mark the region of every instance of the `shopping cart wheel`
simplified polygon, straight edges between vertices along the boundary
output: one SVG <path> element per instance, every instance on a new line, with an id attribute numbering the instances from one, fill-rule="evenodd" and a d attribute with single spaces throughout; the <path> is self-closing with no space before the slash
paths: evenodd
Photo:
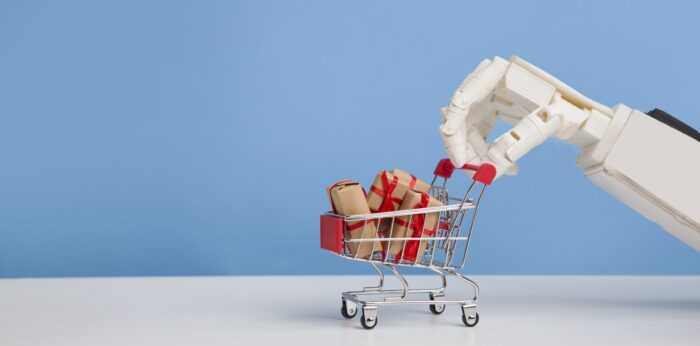
<path id="1" fill-rule="evenodd" d="M 342 303 L 341 312 L 342 316 L 346 318 L 347 319 L 351 319 L 355 317 L 357 313 L 357 309 L 355 304 L 353 303 L 349 303 L 349 304 L 343 299 Z"/>
<path id="2" fill-rule="evenodd" d="M 365 306 L 364 308 L 363 306 L 363 312 L 361 320 L 361 325 L 366 329 L 373 329 L 377 324 L 377 311 L 376 306 L 372 306 L 372 307 Z"/>
<path id="3" fill-rule="evenodd" d="M 430 304 L 429 307 L 430 311 L 434 314 L 438 315 L 443 313 L 445 310 L 445 304 Z M 429 297 L 431 301 L 435 301 L 436 300 L 434 295 L 431 293 L 429 296 Z"/>
<path id="4" fill-rule="evenodd" d="M 479 314 L 477 313 L 474 314 L 476 315 L 471 315 L 467 317 L 465 314 L 462 314 L 462 320 L 464 324 L 468 327 L 473 327 L 477 325 L 479 321 Z"/>

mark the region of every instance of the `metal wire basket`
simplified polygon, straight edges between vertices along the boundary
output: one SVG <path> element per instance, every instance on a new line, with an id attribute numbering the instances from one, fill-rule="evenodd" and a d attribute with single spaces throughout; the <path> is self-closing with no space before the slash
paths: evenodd
<path id="1" fill-rule="evenodd" d="M 474 171 L 473 180 L 462 198 L 450 198 L 446 185 L 455 168 L 447 158 L 438 163 L 431 185 L 430 195 L 440 201 L 443 206 L 348 216 L 343 216 L 328 212 L 321 216 L 321 232 L 332 232 L 329 228 L 342 227 L 340 251 L 334 253 L 344 258 L 368 263 L 376 270 L 380 277 L 379 285 L 356 291 L 343 292 L 341 314 L 347 318 L 354 318 L 359 306 L 362 310 L 361 325 L 368 330 L 377 325 L 377 306 L 395 304 L 426 304 L 434 314 L 442 314 L 446 304 L 457 304 L 461 306 L 463 323 L 470 327 L 475 326 L 480 318 L 476 310 L 476 301 L 479 295 L 479 286 L 472 280 L 456 271 L 465 265 L 478 209 L 487 186 L 492 182 L 496 172 L 492 164 L 466 165 L 460 169 Z M 396 269 L 403 266 L 425 268 L 441 276 L 442 286 L 432 289 L 410 289 L 407 279 Z M 472 287 L 474 293 L 471 299 L 457 300 L 444 300 L 447 282 L 446 275 L 451 275 Z M 402 289 L 384 289 L 384 274 L 381 267 L 388 268 L 402 283 Z M 437 228 L 426 232 L 423 221 L 429 217 L 438 217 Z M 362 229 L 361 236 L 350 237 L 349 223 L 356 229 L 359 222 Z M 414 233 L 397 237 L 395 233 L 400 225 L 404 230 L 417 229 Z M 360 247 L 371 247 L 370 255 L 360 257 Z M 417 294 L 428 294 L 428 299 L 408 299 Z M 476 200 L 470 197 L 477 185 L 481 185 Z M 363 296 L 383 296 L 379 300 L 362 299 Z M 376 227 L 381 224 L 379 232 L 369 231 L 370 226 Z M 386 249 L 397 249 L 397 243 L 400 250 L 392 253 Z M 441 185 L 436 185 L 438 178 L 443 178 Z"/>

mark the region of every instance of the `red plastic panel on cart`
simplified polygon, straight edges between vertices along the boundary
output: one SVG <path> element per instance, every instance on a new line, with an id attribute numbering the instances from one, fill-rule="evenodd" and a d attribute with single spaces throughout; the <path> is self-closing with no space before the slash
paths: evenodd
<path id="1" fill-rule="evenodd" d="M 320 242 L 321 248 L 338 254 L 342 253 L 343 246 L 342 242 L 343 232 L 343 219 L 338 217 L 327 215 L 321 215 L 320 222 Z"/>

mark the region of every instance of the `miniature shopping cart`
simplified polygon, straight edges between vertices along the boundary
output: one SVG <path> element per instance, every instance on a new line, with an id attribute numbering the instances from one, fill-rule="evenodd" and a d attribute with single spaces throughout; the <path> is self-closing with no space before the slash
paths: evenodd
<path id="1" fill-rule="evenodd" d="M 374 328 L 377 323 L 377 307 L 381 305 L 406 304 L 428 304 L 431 312 L 440 315 L 445 309 L 445 304 L 455 304 L 461 306 L 463 323 L 470 328 L 479 322 L 479 315 L 476 311 L 476 301 L 479 295 L 479 287 L 476 282 L 457 272 L 466 262 L 467 252 L 474 227 L 476 214 L 486 188 L 494 179 L 496 172 L 495 167 L 487 163 L 479 166 L 466 164 L 462 169 L 473 171 L 473 181 L 462 198 L 451 198 L 445 186 L 455 168 L 449 159 L 442 159 L 434 170 L 435 176 L 431 184 L 430 195 L 442 202 L 443 206 L 375 213 L 363 215 L 343 216 L 329 212 L 321 215 L 321 242 L 323 248 L 345 258 L 369 263 L 379 274 L 379 285 L 372 287 L 366 287 L 359 291 L 351 291 L 343 292 L 341 313 L 345 318 L 352 319 L 357 313 L 359 307 L 362 311 L 361 325 L 368 330 Z M 424 268 L 440 275 L 442 284 L 439 288 L 425 289 L 410 288 L 406 279 L 396 268 L 405 266 Z M 429 215 L 440 215 L 436 229 L 427 236 L 424 232 L 407 234 L 403 237 L 391 237 L 398 223 L 408 224 L 408 229 L 415 222 Z M 447 283 L 446 275 L 452 275 L 472 287 L 474 293 L 471 299 L 461 300 L 445 300 L 445 291 Z M 384 274 L 380 267 L 385 267 L 395 275 L 402 284 L 402 289 L 384 289 Z M 402 242 L 403 250 L 393 256 L 384 251 L 374 251 L 378 244 L 385 244 L 389 242 Z M 359 243 L 372 248 L 371 255 L 361 258 L 358 251 L 351 251 L 351 243 Z M 375 232 L 376 236 L 365 237 L 364 233 L 370 223 L 385 225 L 383 230 Z M 362 221 L 362 236 L 350 238 L 348 223 L 356 225 Z M 407 247 L 421 242 L 422 252 L 409 257 L 405 256 Z M 475 186 L 482 186 L 475 201 L 469 196 Z M 428 300 L 408 298 L 417 295 L 427 295 Z M 438 177 L 443 178 L 442 185 L 436 185 Z M 462 225 L 468 223 L 468 228 L 464 233 Z M 382 298 L 376 299 L 368 299 L 373 296 Z"/>

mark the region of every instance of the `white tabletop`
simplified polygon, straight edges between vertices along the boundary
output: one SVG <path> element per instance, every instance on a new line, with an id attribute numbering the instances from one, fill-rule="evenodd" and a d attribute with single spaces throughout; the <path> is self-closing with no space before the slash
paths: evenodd
<path id="1" fill-rule="evenodd" d="M 463 326 L 459 309 L 453 305 L 441 316 L 432 315 L 425 306 L 379 306 L 377 327 L 372 330 L 361 329 L 359 315 L 349 321 L 340 316 L 340 291 L 359 288 L 377 281 L 372 276 L 260 276 L 251 277 L 94 278 L 88 279 L 24 279 L 0 280 L 0 345 L 366 345 L 410 345 L 438 343 L 444 345 L 700 345 L 700 277 L 580 277 L 490 276 L 474 277 L 481 284 L 481 296 L 478 302 L 480 321 L 474 329 Z M 436 277 L 422 276 L 409 279 L 424 286 L 438 283 Z M 448 292 L 466 294 L 466 287 L 450 280 Z"/>

